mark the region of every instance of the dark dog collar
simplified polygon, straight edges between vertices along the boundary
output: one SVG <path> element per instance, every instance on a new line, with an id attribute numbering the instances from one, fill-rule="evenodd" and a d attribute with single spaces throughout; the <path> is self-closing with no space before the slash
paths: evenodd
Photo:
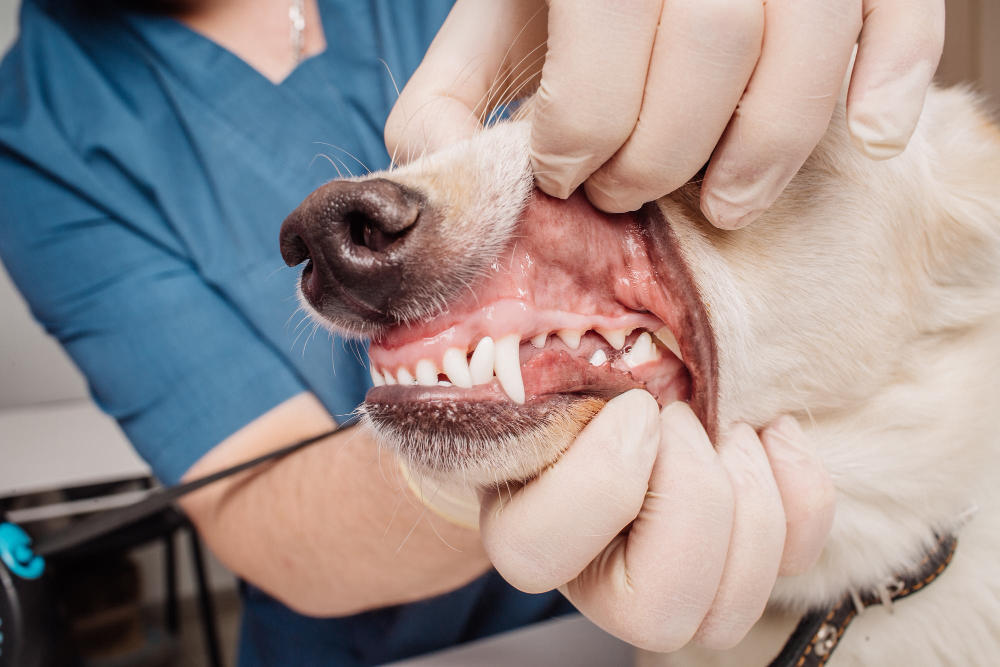
<path id="1" fill-rule="evenodd" d="M 920 563 L 914 572 L 896 575 L 883 585 L 868 591 L 848 593 L 834 605 L 808 613 L 802 619 L 778 656 L 770 663 L 769 667 L 823 667 L 839 644 L 842 636 L 853 619 L 868 607 L 882 604 L 891 610 L 894 602 L 919 591 L 934 581 L 951 562 L 958 540 L 950 534 L 938 538 L 936 545 Z"/>

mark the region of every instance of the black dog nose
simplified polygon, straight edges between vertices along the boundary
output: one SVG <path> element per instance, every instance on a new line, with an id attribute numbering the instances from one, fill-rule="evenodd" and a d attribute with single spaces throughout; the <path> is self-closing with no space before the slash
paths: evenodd
<path id="1" fill-rule="evenodd" d="M 309 303 L 322 314 L 336 321 L 388 322 L 393 300 L 400 292 L 413 235 L 424 209 L 424 199 L 419 193 L 392 181 L 380 178 L 361 182 L 334 181 L 314 191 L 283 223 L 280 234 L 281 254 L 287 265 L 294 266 L 308 260 L 301 279 L 302 291 Z"/>

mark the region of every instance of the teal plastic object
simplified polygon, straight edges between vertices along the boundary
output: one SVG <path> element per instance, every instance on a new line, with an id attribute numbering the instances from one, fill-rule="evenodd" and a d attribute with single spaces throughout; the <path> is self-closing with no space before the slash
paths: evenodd
<path id="1" fill-rule="evenodd" d="M 6 566 L 10 572 L 24 579 L 38 579 L 45 572 L 45 562 L 43 558 L 34 554 L 31 548 L 31 539 L 19 526 L 5 522 L 0 524 L 0 558 Z"/>

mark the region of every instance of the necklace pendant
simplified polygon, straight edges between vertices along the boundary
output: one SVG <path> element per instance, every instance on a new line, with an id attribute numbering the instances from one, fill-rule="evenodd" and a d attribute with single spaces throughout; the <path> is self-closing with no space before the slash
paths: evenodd
<path id="1" fill-rule="evenodd" d="M 293 63 L 296 64 L 300 63 L 304 54 L 304 33 L 306 21 L 305 17 L 304 0 L 291 0 L 288 13 L 290 24 L 290 41 Z"/>

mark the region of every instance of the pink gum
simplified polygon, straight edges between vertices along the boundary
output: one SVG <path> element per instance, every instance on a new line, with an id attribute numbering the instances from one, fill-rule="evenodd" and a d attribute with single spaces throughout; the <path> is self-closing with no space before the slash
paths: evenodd
<path id="1" fill-rule="evenodd" d="M 653 315 L 640 313 L 625 313 L 615 316 L 585 315 L 560 311 L 539 311 L 527 302 L 514 299 L 503 299 L 474 311 L 461 321 L 438 333 L 417 339 L 394 348 L 373 344 L 370 350 L 372 362 L 378 370 L 388 369 L 394 372 L 401 367 L 413 370 L 419 360 L 429 359 L 439 364 L 446 350 L 454 346 L 470 354 L 482 338 L 489 336 L 495 341 L 512 334 L 517 334 L 522 341 L 543 333 L 552 334 L 560 330 L 573 330 L 584 332 L 598 328 L 609 329 L 646 329 L 654 332 L 664 324 Z"/>

